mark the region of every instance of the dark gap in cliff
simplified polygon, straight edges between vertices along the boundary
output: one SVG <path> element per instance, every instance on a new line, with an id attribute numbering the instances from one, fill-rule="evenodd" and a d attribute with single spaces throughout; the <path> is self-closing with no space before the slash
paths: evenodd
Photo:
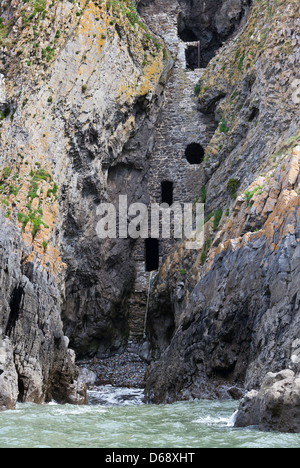
<path id="1" fill-rule="evenodd" d="M 158 239 L 154 239 L 150 238 L 145 240 L 145 253 L 146 271 L 149 272 L 158 270 L 159 266 L 159 243 Z"/>
<path id="2" fill-rule="evenodd" d="M 0 103 L 0 112 L 2 112 L 3 116 L 3 118 L 7 118 L 10 114 L 11 110 L 8 104 L 9 103 Z"/>
<path id="3" fill-rule="evenodd" d="M 296 293 L 293 297 L 291 303 L 291 320 L 292 322 L 295 318 L 295 315 L 299 309 L 297 306 L 298 293 Z M 298 305 L 299 307 L 299 304 Z"/>
<path id="4" fill-rule="evenodd" d="M 115 29 L 120 39 L 121 41 L 122 39 L 122 31 L 119 25 L 118 24 L 117 22 L 115 25 Z"/>
<path id="5" fill-rule="evenodd" d="M 250 232 L 256 232 L 262 229 L 266 219 L 263 217 L 254 215 L 251 213 L 248 217 L 245 224 L 241 234 L 244 235 Z M 250 207 L 253 202 L 250 201 Z"/>
<path id="6" fill-rule="evenodd" d="M 206 30 L 200 25 L 198 25 L 192 11 L 186 17 L 181 13 L 178 17 L 178 34 L 181 40 L 185 42 L 193 42 L 200 41 L 200 67 L 205 69 L 223 43 L 221 36 L 212 28 Z M 193 70 L 198 68 L 198 46 L 189 46 L 186 51 L 187 67 Z"/>
<path id="7" fill-rule="evenodd" d="M 87 134 L 89 143 L 92 145 L 93 145 L 97 144 L 98 140 L 98 133 L 95 128 L 91 127 L 88 130 Z M 94 154 L 89 155 L 92 160 L 93 158 L 94 160 L 95 156 Z"/>
<path id="8" fill-rule="evenodd" d="M 227 367 L 222 368 L 220 367 L 215 367 L 212 369 L 214 374 L 216 377 L 220 377 L 224 379 L 228 379 L 233 373 L 235 369 L 237 363 L 236 361 Z"/>
<path id="9" fill-rule="evenodd" d="M 202 163 L 204 159 L 205 151 L 203 147 L 200 144 L 196 143 L 192 143 L 187 146 L 187 147 L 185 151 L 185 156 L 190 165 L 198 165 Z"/>
<path id="10" fill-rule="evenodd" d="M 149 104 L 149 101 L 147 100 L 147 96 L 140 96 L 135 103 L 132 111 L 135 116 L 142 116 L 144 117 L 146 111 Z"/>
<path id="11" fill-rule="evenodd" d="M 34 274 L 34 264 L 31 262 L 27 262 L 21 266 L 21 270 L 23 274 L 24 275 L 32 282 L 33 282 Z"/>
<path id="12" fill-rule="evenodd" d="M 54 344 L 55 348 L 59 349 L 61 345 L 62 341 L 62 337 L 60 336 L 56 336 L 58 337 L 54 337 Z"/>
<path id="13" fill-rule="evenodd" d="M 173 196 L 174 186 L 173 182 L 169 181 L 163 181 L 161 184 L 161 203 L 165 203 L 169 205 L 170 207 L 173 203 Z"/>
<path id="14" fill-rule="evenodd" d="M 223 91 L 215 90 L 215 94 L 212 98 L 207 101 L 200 103 L 199 109 L 203 114 L 208 115 L 215 116 L 215 113 L 218 105 L 220 101 L 226 97 L 226 93 Z M 216 129 L 219 125 L 220 119 L 216 120 L 215 119 Z"/>
<path id="15" fill-rule="evenodd" d="M 25 386 L 23 380 L 19 375 L 18 377 L 18 402 L 20 402 L 20 403 L 24 402 Z"/>
<path id="16" fill-rule="evenodd" d="M 177 22 L 178 36 L 182 41 L 187 43 L 199 41 L 201 46 L 200 55 L 200 67 L 205 69 L 218 51 L 226 41 L 233 38 L 250 11 L 251 1 L 242 0 L 239 10 L 237 8 L 231 17 L 225 11 L 221 12 L 222 5 L 222 1 L 217 0 L 214 6 L 211 5 L 207 6 L 205 2 L 197 2 L 186 0 L 180 0 L 182 11 L 178 14 Z M 193 61 L 193 68 L 191 68 L 191 62 L 188 64 L 190 69 L 198 68 L 198 57 L 197 62 Z M 215 14 L 219 11 L 219 15 Z"/>
<path id="17" fill-rule="evenodd" d="M 175 329 L 175 325 L 174 314 L 173 308 L 171 304 L 165 304 L 162 308 L 160 312 L 160 317 L 157 318 L 157 323 L 158 327 L 157 330 L 157 335 L 161 335 L 158 338 L 160 350 L 162 352 L 169 346 L 173 337 Z M 160 332 L 158 332 L 159 328 Z"/>
<path id="18" fill-rule="evenodd" d="M 82 186 L 82 193 L 83 197 L 87 197 L 91 196 L 95 198 L 97 200 L 99 200 L 99 192 L 97 184 L 98 182 L 97 180 L 93 180 L 91 176 L 87 177 L 82 181 L 83 188 Z"/>
<path id="19" fill-rule="evenodd" d="M 176 328 L 174 308 L 171 300 L 166 298 L 166 301 L 159 302 L 159 303 L 155 309 L 149 311 L 147 327 L 147 332 L 150 338 L 151 346 L 151 355 L 153 360 L 157 360 L 171 343 Z"/>
<path id="20" fill-rule="evenodd" d="M 248 119 L 249 122 L 252 122 L 258 118 L 260 110 L 259 112 L 259 109 L 257 107 L 253 107 L 251 110 L 251 112 Z"/>
<path id="21" fill-rule="evenodd" d="M 172 306 L 171 306 L 165 311 L 168 312 L 164 314 L 165 319 L 164 322 L 164 336 L 166 345 L 166 349 L 170 344 L 172 339 L 175 331 L 175 325 L 174 312 Z"/>
<path id="22" fill-rule="evenodd" d="M 19 285 L 19 286 L 15 287 L 15 288 L 12 293 L 10 303 L 10 313 L 6 329 L 5 334 L 9 336 L 17 321 L 20 313 L 22 300 L 24 295 L 24 291 L 23 287 Z"/>
<path id="23" fill-rule="evenodd" d="M 82 319 L 82 324 L 83 330 L 87 330 L 88 326 L 88 322 L 89 320 L 87 315 L 84 315 Z"/>

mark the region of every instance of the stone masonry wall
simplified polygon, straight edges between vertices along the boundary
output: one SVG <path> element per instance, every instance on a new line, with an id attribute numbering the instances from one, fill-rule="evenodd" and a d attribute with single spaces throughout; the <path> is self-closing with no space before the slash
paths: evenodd
<path id="1" fill-rule="evenodd" d="M 199 81 L 203 72 L 202 69 L 191 70 L 187 69 L 185 50 L 192 44 L 181 41 L 178 35 L 177 24 L 178 8 L 173 5 L 168 5 L 167 11 L 161 8 L 149 11 L 141 9 L 141 13 L 150 28 L 163 39 L 174 60 L 174 64 L 165 88 L 164 104 L 155 129 L 153 149 L 151 154 L 148 178 L 148 192 L 150 199 L 150 203 L 161 203 L 161 184 L 165 181 L 173 182 L 173 201 L 181 203 L 192 203 L 199 198 L 200 190 L 204 182 L 204 177 L 202 165 L 190 165 L 185 156 L 185 150 L 190 143 L 198 143 L 205 149 L 214 133 L 216 126 L 215 120 L 199 112 L 197 96 L 195 92 L 195 86 Z M 150 273 L 145 271 L 145 251 L 144 240 L 142 239 L 136 243 L 134 255 L 136 263 L 137 275 L 133 294 L 128 304 L 129 317 L 130 341 L 142 341 L 150 277 Z M 160 263 L 164 256 L 169 253 L 171 246 L 175 243 L 174 239 L 159 241 Z M 151 276 L 155 275 L 154 271 Z"/>

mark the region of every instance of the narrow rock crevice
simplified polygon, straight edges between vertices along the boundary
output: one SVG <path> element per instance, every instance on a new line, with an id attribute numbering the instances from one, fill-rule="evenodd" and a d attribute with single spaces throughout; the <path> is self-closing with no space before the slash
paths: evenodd
<path id="1" fill-rule="evenodd" d="M 14 328 L 19 317 L 20 313 L 22 309 L 22 303 L 24 296 L 24 289 L 22 285 L 17 285 L 14 289 L 11 295 L 10 304 L 9 303 L 10 311 L 10 312 L 5 333 L 9 337 L 11 333 Z"/>

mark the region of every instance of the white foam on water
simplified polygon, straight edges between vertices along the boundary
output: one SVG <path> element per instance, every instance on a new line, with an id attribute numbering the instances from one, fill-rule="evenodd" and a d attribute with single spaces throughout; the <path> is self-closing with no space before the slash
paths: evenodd
<path id="1" fill-rule="evenodd" d="M 230 417 L 212 416 L 211 415 L 200 417 L 192 422 L 207 425 L 218 425 L 222 427 L 234 427 L 237 417 L 238 411 L 235 411 Z"/>
<path id="2" fill-rule="evenodd" d="M 89 403 L 91 405 L 116 406 L 120 406 L 139 405 L 143 404 L 144 393 L 143 389 L 120 387 L 114 387 L 111 385 L 107 385 L 103 386 L 95 387 L 88 391 Z"/>
<path id="3" fill-rule="evenodd" d="M 41 405 L 19 403 L 17 411 L 1 412 L 0 425 L 0 446 L 4 448 L 46 447 L 57 448 L 113 448 L 117 447 L 128 448 L 146 447 L 157 448 L 185 447 L 190 448 L 212 447 L 227 448 L 285 448 L 300 447 L 299 434 L 262 433 L 254 427 L 236 430 L 230 429 L 236 417 L 236 401 L 205 401 L 181 402 L 169 405 L 143 405 L 143 389 L 116 388 L 109 386 L 90 389 L 95 398 L 100 398 L 102 402 L 82 406 L 47 404 Z"/>
<path id="4" fill-rule="evenodd" d="M 206 417 L 201 417 L 193 421 L 195 423 L 210 425 L 216 425 L 216 424 L 224 426 L 224 425 L 227 426 L 229 425 L 229 419 L 227 418 L 222 417 L 204 416 Z"/>
<path id="5" fill-rule="evenodd" d="M 238 410 L 234 412 L 230 418 L 228 422 L 228 427 L 234 427 L 235 425 L 235 423 L 237 419 Z"/>

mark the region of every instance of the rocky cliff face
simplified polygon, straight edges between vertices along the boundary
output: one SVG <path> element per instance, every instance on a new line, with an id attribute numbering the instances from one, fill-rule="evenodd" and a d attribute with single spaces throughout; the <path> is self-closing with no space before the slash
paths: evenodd
<path id="1" fill-rule="evenodd" d="M 299 78 L 296 64 L 299 57 L 299 22 L 296 3 L 268 4 L 256 1 L 246 22 L 233 40 L 226 43 L 211 61 L 200 81 L 199 92 L 199 111 L 214 116 L 219 126 L 206 149 L 203 169 L 205 176 L 205 187 L 201 190 L 206 202 L 205 244 L 200 252 L 187 252 L 183 244 L 176 248 L 165 261 L 153 284 L 148 317 L 148 335 L 152 357 L 161 357 L 149 369 L 146 390 L 149 401 L 159 402 L 194 397 L 235 397 L 239 395 L 239 387 L 258 388 L 268 371 L 276 372 L 292 366 L 299 332 L 299 165 Z M 175 326 L 171 337 L 164 325 L 164 311 L 168 312 Z"/>
<path id="2" fill-rule="evenodd" d="M 300 423 L 299 410 L 299 387 L 300 381 L 296 374 L 290 368 L 277 373 L 268 373 L 263 381 L 260 391 L 253 390 L 247 393 L 240 405 L 239 410 L 236 416 L 235 427 L 257 426 L 264 431 L 270 431 L 300 433 L 299 421 Z M 299 364 L 297 355 L 293 355 L 293 360 L 295 365 L 295 358 L 297 358 L 297 364 Z M 299 366 L 296 373 L 299 375 Z"/>
<path id="3" fill-rule="evenodd" d="M 3 407 L 13 407 L 16 400 L 40 402 L 54 398 L 60 401 L 76 400 L 76 370 L 73 351 L 68 351 L 68 341 L 79 356 L 105 355 L 121 349 L 127 344 L 128 332 L 126 298 L 130 293 L 135 274 L 131 254 L 132 242 L 100 241 L 96 232 L 98 207 L 101 201 L 116 201 L 118 193 L 115 186 L 129 185 L 128 198 L 136 201 L 148 195 L 143 189 L 143 179 L 147 167 L 148 147 L 160 102 L 164 79 L 163 47 L 140 20 L 132 2 L 55 2 L 43 0 L 1 2 L 1 61 L 1 197 L 3 216 L 1 224 L 1 318 L 3 342 L 1 358 L 1 380 L 3 384 Z"/>
<path id="4" fill-rule="evenodd" d="M 126 348 L 132 320 L 144 328 L 145 290 L 150 275 L 144 277 L 144 259 L 139 244 L 132 239 L 100 240 L 97 234 L 98 208 L 103 201 L 117 205 L 119 195 L 128 195 L 128 203 L 158 201 L 161 181 L 172 179 L 175 196 L 191 202 L 198 200 L 206 203 L 205 243 L 201 251 L 187 251 L 183 243 L 176 244 L 165 257 L 151 287 L 143 356 L 150 362 L 145 392 L 149 401 L 161 402 L 194 397 L 240 397 L 239 388 L 257 389 L 267 373 L 292 367 L 299 348 L 299 168 L 300 146 L 299 92 L 300 80 L 298 66 L 300 56 L 299 23 L 296 1 L 257 1 L 239 0 L 201 1 L 141 0 L 135 3 L 131 1 L 97 1 L 2 0 L 0 24 L 0 107 L 1 143 L 0 312 L 1 340 L 0 357 L 0 408 L 14 408 L 16 400 L 41 402 L 54 398 L 60 401 L 84 401 L 84 391 L 78 387 L 73 350 L 78 357 L 107 356 Z M 203 156 L 197 167 L 189 167 L 183 152 L 189 143 L 201 145 Z"/>

